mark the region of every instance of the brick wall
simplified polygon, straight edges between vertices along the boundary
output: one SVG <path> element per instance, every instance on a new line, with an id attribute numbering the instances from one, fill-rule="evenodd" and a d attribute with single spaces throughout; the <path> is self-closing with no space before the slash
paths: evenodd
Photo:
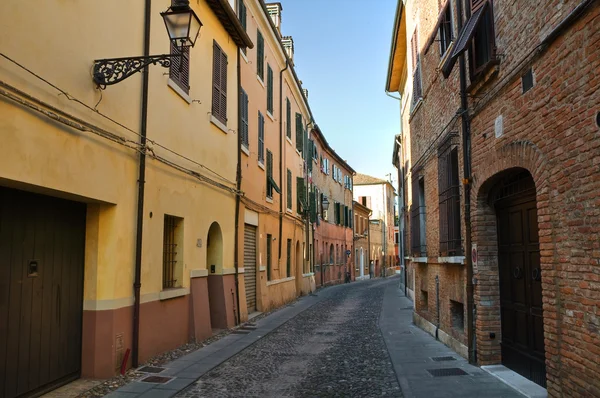
<path id="1" fill-rule="evenodd" d="M 600 129 L 595 120 L 600 108 L 600 4 L 596 1 L 574 25 L 566 30 L 547 48 L 540 49 L 539 44 L 581 1 L 577 0 L 538 0 L 525 2 L 494 1 L 494 27 L 499 63 L 481 80 L 470 82 L 469 110 L 471 117 L 473 183 L 471 192 L 473 240 L 478 246 L 478 264 L 475 270 L 476 338 L 479 365 L 501 363 L 501 327 L 496 214 L 488 196 L 502 173 L 517 168 L 528 170 L 535 180 L 542 277 L 544 330 L 548 396 L 600 396 Z M 430 48 L 424 47 L 438 18 L 440 2 L 433 0 L 406 3 L 405 10 L 407 20 L 408 78 L 403 90 L 402 114 L 404 130 L 403 139 L 408 172 L 406 180 L 408 206 L 412 205 L 412 174 L 418 167 L 425 183 L 427 263 L 409 262 L 415 278 L 414 292 L 416 312 L 430 322 L 437 324 L 436 275 L 439 279 L 440 327 L 458 341 L 466 343 L 465 332 L 457 326 L 461 305 L 466 312 L 464 289 L 466 274 L 463 264 L 438 264 L 439 236 L 437 166 L 436 145 L 449 130 L 461 133 L 460 119 L 454 117 L 459 109 L 458 62 L 448 79 L 444 79 L 437 69 L 440 61 L 439 45 L 435 40 Z M 418 30 L 423 100 L 415 110 L 411 111 L 412 79 L 411 38 L 416 25 Z M 531 66 L 535 85 L 523 95 L 520 77 Z M 503 124 L 502 135 L 496 138 L 495 124 L 501 115 Z M 453 17 L 456 22 L 456 0 L 451 0 Z M 459 170 L 462 181 L 462 154 L 459 147 Z M 461 188 L 461 213 L 465 209 Z M 466 228 L 461 225 L 463 241 Z M 411 220 L 406 218 L 409 232 Z"/>
<path id="2" fill-rule="evenodd" d="M 541 259 L 545 341 L 548 395 L 553 396 L 600 396 L 600 226 L 600 129 L 594 120 L 600 109 L 600 4 L 596 1 L 577 23 L 566 31 L 542 53 L 528 56 L 532 50 L 580 1 L 555 1 L 509 3 L 494 2 L 496 40 L 501 60 L 497 74 L 475 92 L 472 107 L 475 111 L 472 119 L 474 184 L 473 189 L 473 241 L 478 244 L 479 258 L 475 299 L 477 306 L 477 342 L 479 363 L 499 363 L 501 334 L 496 224 L 495 212 L 488 202 L 489 192 L 501 172 L 517 167 L 528 170 L 535 180 Z M 520 76 L 530 66 L 533 70 L 535 86 L 523 95 Z M 500 115 L 503 119 L 503 135 L 496 139 L 494 124 Z M 489 332 L 495 332 L 496 338 L 491 340 Z"/>

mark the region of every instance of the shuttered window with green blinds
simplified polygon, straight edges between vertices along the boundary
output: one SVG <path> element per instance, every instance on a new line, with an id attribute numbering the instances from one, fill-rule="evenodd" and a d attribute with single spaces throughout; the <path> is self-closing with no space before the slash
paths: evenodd
<path id="1" fill-rule="evenodd" d="M 287 169 L 287 187 L 286 185 L 287 193 L 287 209 L 292 209 L 292 174 L 291 170 Z"/>
<path id="2" fill-rule="evenodd" d="M 296 113 L 296 148 L 299 152 L 303 153 L 304 143 L 304 132 L 302 116 L 300 113 Z"/>
<path id="3" fill-rule="evenodd" d="M 262 80 L 264 80 L 264 39 L 262 34 L 258 29 L 257 32 L 257 76 Z"/>
<path id="4" fill-rule="evenodd" d="M 258 161 L 262 163 L 264 163 L 265 150 L 264 143 L 264 117 L 260 111 L 258 113 Z"/>
<path id="5" fill-rule="evenodd" d="M 310 217 L 310 221 L 314 223 L 317 219 L 317 208 L 316 197 L 316 193 L 313 189 L 310 193 L 309 203 Z"/>
<path id="6" fill-rule="evenodd" d="M 273 73 L 272 69 L 268 63 L 267 66 L 267 110 L 272 116 L 273 114 Z"/>
<path id="7" fill-rule="evenodd" d="M 286 97 L 286 133 L 287 137 L 291 140 L 292 136 L 291 115 L 291 104 L 288 97 L 287 99 Z"/>
<path id="8" fill-rule="evenodd" d="M 308 159 L 307 163 L 308 171 L 311 172 L 312 172 L 313 168 L 313 157 L 314 149 L 314 144 L 313 140 L 309 140 L 308 143 L 308 154 L 307 159 Z"/>
<path id="9" fill-rule="evenodd" d="M 169 72 L 169 76 L 171 80 L 177 84 L 185 93 L 189 94 L 189 78 L 190 58 L 190 54 L 189 47 L 185 47 L 181 50 L 171 42 L 171 54 L 179 54 L 182 50 L 182 56 L 175 56 L 171 58 L 171 63 Z"/>
<path id="10" fill-rule="evenodd" d="M 248 112 L 248 96 L 246 92 L 241 88 L 240 99 L 240 115 L 241 123 L 240 130 L 242 145 L 249 149 L 249 145 Z"/>
<path id="11" fill-rule="evenodd" d="M 300 213 L 305 211 L 306 207 L 306 194 L 305 181 L 303 177 L 297 177 L 297 213 Z"/>
<path id="12" fill-rule="evenodd" d="M 286 277 L 288 277 L 288 279 L 291 275 L 291 255 L 292 245 L 292 241 L 291 239 L 287 239 L 287 250 L 286 269 Z"/>

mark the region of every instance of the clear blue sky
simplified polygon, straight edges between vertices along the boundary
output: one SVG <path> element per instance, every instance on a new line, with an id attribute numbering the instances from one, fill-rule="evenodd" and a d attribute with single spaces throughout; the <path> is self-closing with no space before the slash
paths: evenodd
<path id="1" fill-rule="evenodd" d="M 399 134 L 399 102 L 385 95 L 385 83 L 396 4 L 396 0 L 280 0 L 283 7 L 282 18 L 282 34 L 293 36 L 295 48 L 294 60 L 297 74 L 304 87 L 309 90 L 309 102 L 316 121 L 329 143 L 356 171 L 381 178 L 391 172 L 394 180 L 394 168 L 391 162 L 395 134 Z"/>

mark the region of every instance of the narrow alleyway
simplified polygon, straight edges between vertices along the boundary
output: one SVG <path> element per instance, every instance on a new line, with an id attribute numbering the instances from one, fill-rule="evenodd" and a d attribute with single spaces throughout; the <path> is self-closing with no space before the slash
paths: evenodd
<path id="1" fill-rule="evenodd" d="M 394 281 L 380 280 L 372 283 L 356 283 L 346 288 L 340 286 L 334 295 L 303 312 L 266 337 L 228 361 L 206 374 L 180 396 L 185 397 L 205 396 L 210 397 L 232 396 L 271 397 L 295 396 L 300 397 L 349 396 L 402 396 L 385 344 L 377 324 L 381 309 L 385 286 L 389 286 Z"/>
<path id="2" fill-rule="evenodd" d="M 394 277 L 335 286 L 321 290 L 258 321 L 254 330 L 247 334 L 234 334 L 166 365 L 158 375 L 166 377 L 169 381 L 153 383 L 135 381 L 112 393 L 110 397 L 330 397 L 498 397 L 521 397 L 519 393 L 478 367 L 472 365 L 441 343 L 412 324 L 412 304 L 398 287 L 399 279 Z"/>

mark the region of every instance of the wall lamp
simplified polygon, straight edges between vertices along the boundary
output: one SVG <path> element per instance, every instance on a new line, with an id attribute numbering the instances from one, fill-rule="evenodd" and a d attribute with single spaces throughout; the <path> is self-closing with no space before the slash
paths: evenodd
<path id="1" fill-rule="evenodd" d="M 324 197 L 322 202 L 322 206 L 323 210 L 327 211 L 329 207 L 329 202 L 327 198 L 328 197 Z"/>
<path id="2" fill-rule="evenodd" d="M 151 64 L 159 64 L 163 67 L 167 68 L 171 66 L 171 59 L 174 57 L 182 57 L 185 47 L 193 47 L 198 39 L 202 24 L 200 20 L 193 10 L 189 7 L 189 0 L 176 0 L 167 10 L 161 13 L 171 42 L 178 50 L 176 54 L 167 54 L 94 60 L 94 64 L 93 79 L 99 88 L 104 89 L 109 85 L 113 85 L 122 81 Z"/>

